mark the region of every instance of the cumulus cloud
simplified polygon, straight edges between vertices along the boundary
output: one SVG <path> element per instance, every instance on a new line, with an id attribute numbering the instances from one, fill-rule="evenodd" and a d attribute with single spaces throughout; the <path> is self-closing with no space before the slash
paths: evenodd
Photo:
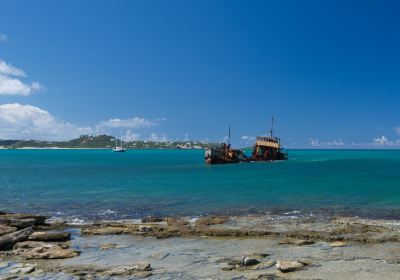
<path id="1" fill-rule="evenodd" d="M 148 141 L 157 142 L 167 142 L 168 140 L 166 136 L 164 135 L 159 135 L 155 133 L 151 133 L 151 134 L 147 139 Z"/>
<path id="2" fill-rule="evenodd" d="M 152 132 L 149 137 L 145 136 L 143 137 L 134 129 L 138 129 L 153 126 L 157 123 L 142 118 L 136 117 L 126 120 L 116 119 L 100 122 L 91 126 L 81 126 L 69 123 L 58 119 L 45 110 L 31 105 L 24 105 L 18 103 L 4 104 L 0 105 L 0 139 L 28 139 L 53 141 L 60 140 L 68 140 L 73 139 L 85 134 L 106 134 L 115 128 L 128 128 L 123 138 L 126 141 L 144 140 L 155 141 L 167 141 L 166 135 L 158 135 Z M 105 127 L 104 124 L 110 124 Z"/>
<path id="3" fill-rule="evenodd" d="M 18 95 L 27 96 L 34 92 L 38 91 L 43 87 L 37 82 L 33 82 L 29 85 L 16 78 L 8 77 L 10 76 L 2 75 L 0 73 L 0 95 Z"/>
<path id="4" fill-rule="evenodd" d="M 123 137 L 124 141 L 135 141 L 140 140 L 141 135 L 138 133 L 133 132 L 132 130 L 128 129 L 126 132 L 125 136 Z"/>
<path id="5" fill-rule="evenodd" d="M 107 128 L 132 128 L 130 129 L 149 127 L 155 126 L 159 124 L 160 119 L 153 120 L 149 120 L 144 118 L 138 117 L 132 117 L 134 118 L 127 119 L 123 119 L 115 118 L 100 122 L 100 126 Z"/>
<path id="6" fill-rule="evenodd" d="M 3 60 L 0 59 L 0 74 L 8 75 L 12 76 L 21 77 L 25 77 L 26 75 L 24 71 L 13 66 L 14 65 L 9 64 Z"/>
<path id="7" fill-rule="evenodd" d="M 392 140 L 386 137 L 386 136 L 382 136 L 380 137 L 374 138 L 373 137 L 372 142 L 364 143 L 352 143 L 351 146 L 355 148 L 399 148 L 400 146 L 400 141 L 399 139 L 395 140 Z"/>
<path id="8" fill-rule="evenodd" d="M 389 144 L 389 140 L 384 136 L 383 136 L 379 138 L 374 138 L 373 141 L 374 144 L 379 145 L 385 145 Z"/>
<path id="9" fill-rule="evenodd" d="M 369 144 L 371 145 L 381 147 L 396 147 L 400 146 L 400 140 L 390 140 L 386 137 L 384 136 L 380 136 L 382 137 L 374 138 L 372 143 Z"/>
<path id="10" fill-rule="evenodd" d="M 29 84 L 25 82 L 23 82 L 21 78 L 27 77 L 24 71 L 0 59 L 0 95 L 21 95 L 25 96 L 29 95 L 34 92 L 39 91 L 43 87 L 37 82 L 33 82 Z"/>
<path id="11" fill-rule="evenodd" d="M 325 142 L 320 142 L 319 139 L 309 139 L 309 142 L 310 146 L 315 147 L 327 148 L 331 147 L 332 148 L 337 147 L 341 147 L 345 145 L 344 141 L 340 139 L 335 139 L 331 141 Z"/>
<path id="12" fill-rule="evenodd" d="M 0 32 L 0 42 L 6 42 L 8 40 L 8 36 L 5 34 L 1 34 Z"/>
<path id="13" fill-rule="evenodd" d="M 37 107 L 29 105 L 23 105 L 16 103 L 11 104 L 6 104 L 0 105 L 0 139 L 27 139 L 50 140 L 65 140 L 77 137 L 83 134 L 88 134 L 93 132 L 93 129 L 89 127 L 81 127 L 65 122 L 58 120 L 48 112 Z"/>

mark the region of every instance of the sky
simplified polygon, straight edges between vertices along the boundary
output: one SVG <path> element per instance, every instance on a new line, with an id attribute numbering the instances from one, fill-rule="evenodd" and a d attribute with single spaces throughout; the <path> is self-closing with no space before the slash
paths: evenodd
<path id="1" fill-rule="evenodd" d="M 176 140 L 223 141 L 231 125 L 232 143 L 237 146 L 245 146 L 252 142 L 256 135 L 263 135 L 270 127 L 271 118 L 275 117 L 275 132 L 282 140 L 284 146 L 290 148 L 400 148 L 400 16 L 400 3 L 396 1 L 176 1 L 34 1 L 6 0 L 0 3 L 0 139 L 25 139 L 58 140 L 71 139 L 83 134 L 123 134 L 124 140 L 152 140 L 159 141 Z"/>

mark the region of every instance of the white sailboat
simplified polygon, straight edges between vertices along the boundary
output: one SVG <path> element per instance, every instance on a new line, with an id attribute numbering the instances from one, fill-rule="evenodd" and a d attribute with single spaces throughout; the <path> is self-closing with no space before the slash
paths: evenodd
<path id="1" fill-rule="evenodd" d="M 123 148 L 122 133 L 122 131 L 121 131 L 120 146 L 118 146 L 118 141 L 116 137 L 115 140 L 115 147 L 111 150 L 114 152 L 124 152 L 127 150 Z"/>

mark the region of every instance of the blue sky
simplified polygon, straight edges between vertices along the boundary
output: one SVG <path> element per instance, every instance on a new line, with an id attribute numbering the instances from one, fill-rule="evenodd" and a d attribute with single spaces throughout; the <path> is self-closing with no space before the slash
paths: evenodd
<path id="1" fill-rule="evenodd" d="M 0 138 L 68 139 L 84 133 L 119 133 L 121 127 L 127 139 L 189 139 L 219 141 L 226 137 L 228 124 L 231 124 L 233 143 L 243 145 L 252 141 L 252 137 L 265 133 L 273 115 L 276 120 L 277 131 L 286 147 L 400 147 L 400 120 L 398 111 L 400 102 L 400 4 L 395 1 L 242 1 L 0 1 Z"/>

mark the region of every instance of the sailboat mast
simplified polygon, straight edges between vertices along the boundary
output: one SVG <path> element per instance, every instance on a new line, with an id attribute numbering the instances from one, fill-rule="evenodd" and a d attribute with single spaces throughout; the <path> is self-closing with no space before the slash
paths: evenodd
<path id="1" fill-rule="evenodd" d="M 120 137 L 121 145 L 121 149 L 123 147 L 122 136 L 122 128 L 120 131 Z"/>

